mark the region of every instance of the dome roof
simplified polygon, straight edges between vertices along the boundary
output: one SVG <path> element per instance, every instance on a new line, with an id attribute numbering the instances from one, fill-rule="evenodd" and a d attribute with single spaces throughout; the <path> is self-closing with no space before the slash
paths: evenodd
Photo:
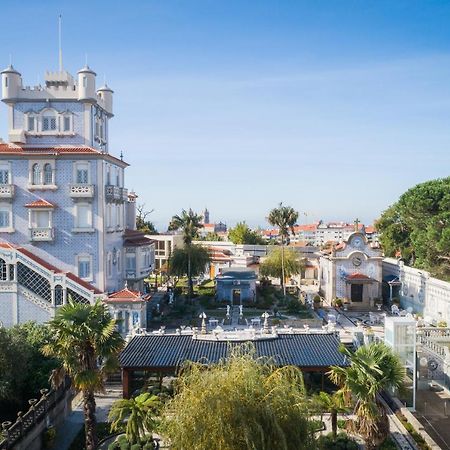
<path id="1" fill-rule="evenodd" d="M 78 71 L 78 74 L 83 73 L 88 73 L 92 74 L 96 76 L 97 74 L 87 65 L 86 64 L 83 68 Z"/>
<path id="2" fill-rule="evenodd" d="M 102 91 L 107 91 L 113 93 L 114 91 L 105 83 L 106 84 L 101 87 L 97 89 L 97 92 Z"/>
<path id="3" fill-rule="evenodd" d="M 8 67 L 1 72 L 2 74 L 7 73 L 12 73 L 16 74 L 20 76 L 21 74 L 10 64 Z"/>

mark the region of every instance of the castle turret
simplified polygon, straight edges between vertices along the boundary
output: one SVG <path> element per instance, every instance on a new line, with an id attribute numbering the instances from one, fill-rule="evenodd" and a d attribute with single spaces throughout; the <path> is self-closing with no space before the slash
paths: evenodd
<path id="1" fill-rule="evenodd" d="M 103 107 L 108 114 L 113 115 L 113 90 L 110 88 L 105 84 L 105 85 L 98 89 L 97 92 L 98 97 L 103 101 Z"/>
<path id="2" fill-rule="evenodd" d="M 1 72 L 2 94 L 2 101 L 6 102 L 11 101 L 17 98 L 22 87 L 22 81 L 21 74 L 10 64 L 6 69 Z"/>
<path id="3" fill-rule="evenodd" d="M 78 71 L 78 100 L 83 101 L 96 101 L 96 90 L 95 85 L 96 77 L 96 73 L 86 65 L 85 67 Z"/>

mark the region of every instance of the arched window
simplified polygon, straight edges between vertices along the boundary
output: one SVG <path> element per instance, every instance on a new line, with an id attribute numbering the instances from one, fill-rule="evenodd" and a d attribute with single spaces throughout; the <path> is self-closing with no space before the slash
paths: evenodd
<path id="1" fill-rule="evenodd" d="M 121 254 L 120 250 L 118 251 L 117 252 L 117 256 L 116 254 L 117 262 L 117 273 L 120 274 L 121 272 Z"/>
<path id="2" fill-rule="evenodd" d="M 6 262 L 2 259 L 0 259 L 0 280 L 2 281 L 6 281 L 7 279 L 7 266 Z"/>
<path id="3" fill-rule="evenodd" d="M 39 164 L 35 163 L 32 167 L 32 184 L 35 185 L 40 185 L 41 183 L 41 170 Z"/>
<path id="4" fill-rule="evenodd" d="M 48 163 L 47 162 L 44 166 L 44 184 L 47 185 L 53 184 L 53 173 L 51 165 Z"/>
<path id="5" fill-rule="evenodd" d="M 55 305 L 58 306 L 63 304 L 63 289 L 61 285 L 56 285 L 54 289 L 54 291 Z"/>
<path id="6" fill-rule="evenodd" d="M 111 278 L 112 274 L 112 255 L 110 251 L 107 255 L 107 277 L 110 278 Z"/>

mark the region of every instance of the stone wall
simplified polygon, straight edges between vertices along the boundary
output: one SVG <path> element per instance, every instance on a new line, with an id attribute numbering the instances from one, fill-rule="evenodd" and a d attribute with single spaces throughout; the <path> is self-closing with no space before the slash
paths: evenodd
<path id="1" fill-rule="evenodd" d="M 385 258 L 383 261 L 383 276 L 392 275 L 397 276 L 402 284 L 399 293 L 399 297 L 401 305 L 404 309 L 411 307 L 415 313 L 422 314 L 426 320 L 434 324 L 443 321 L 450 325 L 450 283 L 434 278 L 426 271 L 407 266 L 401 261 L 391 258 Z"/>

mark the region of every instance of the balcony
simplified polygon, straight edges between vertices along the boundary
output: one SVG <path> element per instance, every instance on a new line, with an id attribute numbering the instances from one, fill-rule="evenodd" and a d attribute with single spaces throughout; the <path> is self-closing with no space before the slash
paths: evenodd
<path id="1" fill-rule="evenodd" d="M 53 241 L 54 235 L 54 231 L 53 227 L 46 227 L 42 228 L 34 228 L 30 229 L 30 240 L 34 242 L 38 242 Z"/>
<path id="2" fill-rule="evenodd" d="M 113 185 L 106 185 L 105 188 L 105 195 L 106 201 L 113 201 L 117 202 L 118 201 L 122 201 L 122 195 L 121 188 Z"/>
<path id="3" fill-rule="evenodd" d="M 0 199 L 11 199 L 14 197 L 15 189 L 15 185 L 11 184 L 1 184 L 0 187 Z"/>
<path id="4" fill-rule="evenodd" d="M 94 185 L 86 184 L 73 184 L 69 186 L 71 199 L 72 198 L 93 198 L 94 196 Z"/>
<path id="5" fill-rule="evenodd" d="M 127 269 L 125 272 L 125 278 L 128 280 L 140 280 L 145 278 L 148 277 L 151 271 L 151 268 L 146 268 L 144 269 L 139 270 Z"/>
<path id="6" fill-rule="evenodd" d="M 127 202 L 128 200 L 128 189 L 124 188 L 121 188 L 122 200 L 123 202 Z"/>

